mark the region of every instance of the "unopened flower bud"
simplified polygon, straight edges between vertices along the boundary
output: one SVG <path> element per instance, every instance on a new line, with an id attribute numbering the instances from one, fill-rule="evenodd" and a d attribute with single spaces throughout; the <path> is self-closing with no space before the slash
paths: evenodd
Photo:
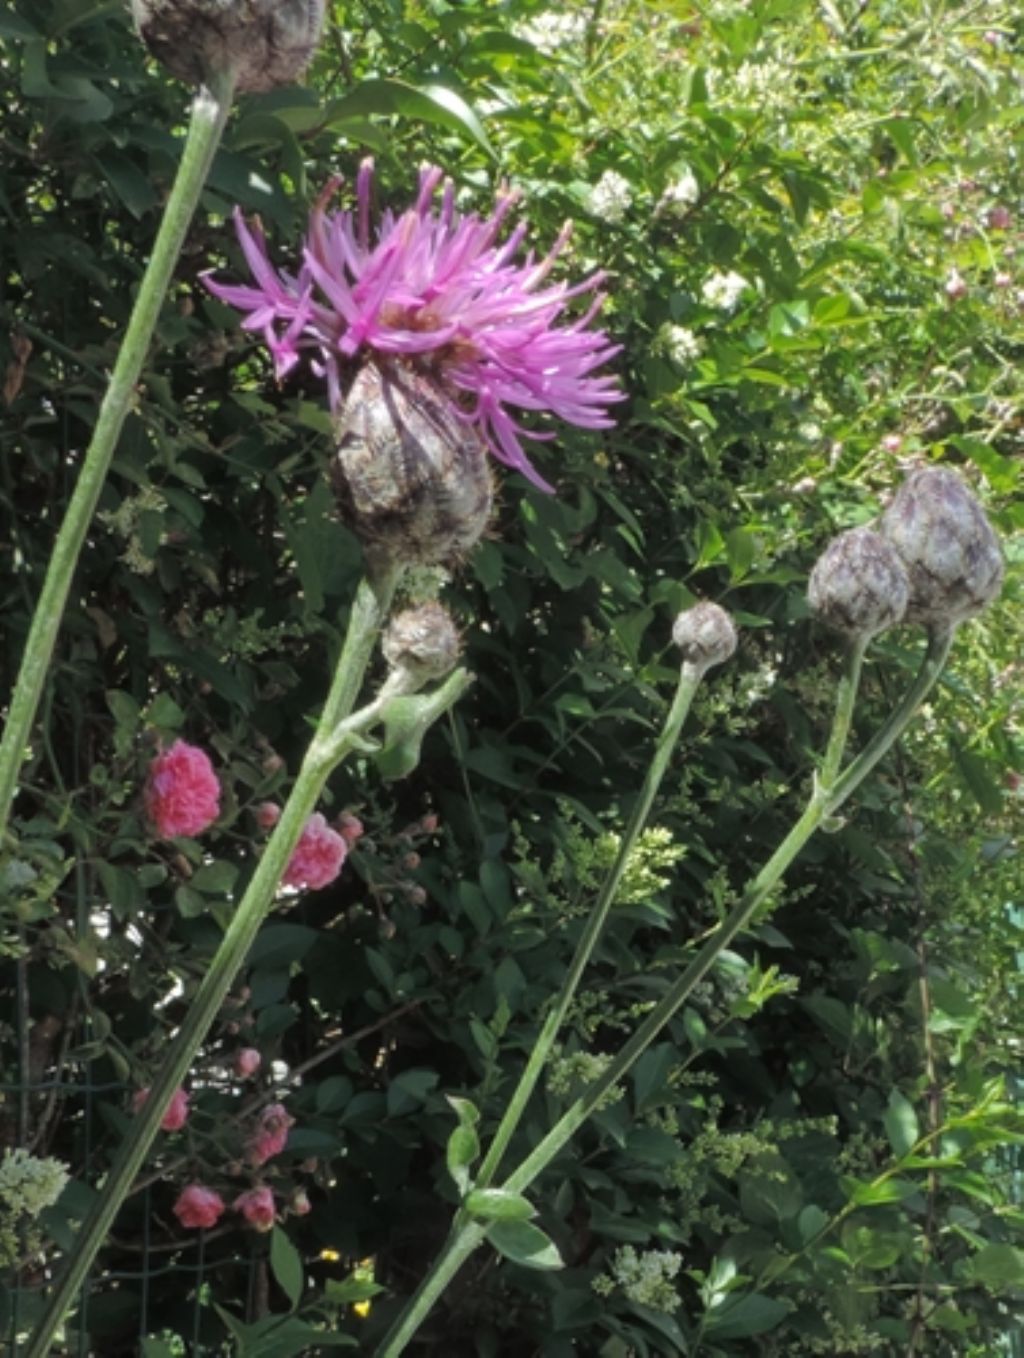
<path id="1" fill-rule="evenodd" d="M 438 830 L 439 824 L 439 817 L 434 813 L 427 813 L 421 819 L 419 823 L 419 829 L 421 833 L 428 834 L 433 834 Z"/>
<path id="2" fill-rule="evenodd" d="M 382 648 L 389 665 L 395 670 L 406 670 L 420 682 L 442 677 L 450 672 L 457 662 L 460 648 L 458 633 L 447 609 L 437 602 L 427 602 L 399 613 L 392 618 L 384 635 Z"/>
<path id="3" fill-rule="evenodd" d="M 710 602 L 702 602 L 677 615 L 672 632 L 673 641 L 681 649 L 683 661 L 703 669 L 723 663 L 736 651 L 737 639 L 735 627 L 728 613 L 718 605 Z"/>
<path id="4" fill-rule="evenodd" d="M 909 596 L 909 580 L 902 559 L 885 537 L 869 528 L 855 528 L 839 535 L 831 542 L 814 566 L 808 586 L 808 602 L 813 612 L 826 624 L 849 635 L 869 637 L 898 623 L 906 612 Z"/>
<path id="5" fill-rule="evenodd" d="M 957 473 L 948 468 L 930 467 L 913 473 L 902 485 L 880 520 L 880 530 L 903 559 L 911 589 L 905 620 L 929 626 L 952 627 L 980 611 L 998 595 L 1003 580 L 1004 564 L 999 542 L 980 503 Z"/>
<path id="6" fill-rule="evenodd" d="M 302 74 L 312 57 L 320 38 L 324 16 L 324 0 L 132 0 L 133 16 L 141 38 L 155 57 L 176 77 L 195 87 L 209 82 L 212 76 L 234 71 L 237 88 L 242 91 L 259 91 L 290 83 Z"/>
<path id="7" fill-rule="evenodd" d="M 249 1078 L 257 1073 L 262 1063 L 261 1054 L 256 1048 L 240 1048 L 235 1054 L 234 1061 L 235 1074 L 240 1078 Z"/>
<path id="8" fill-rule="evenodd" d="M 364 835 L 364 827 L 362 821 L 356 816 L 349 812 L 343 812 L 335 819 L 335 827 L 350 847 Z"/>
<path id="9" fill-rule="evenodd" d="M 334 476 L 336 490 L 348 523 L 363 541 L 408 564 L 437 564 L 468 551 L 483 534 L 492 505 L 492 481 L 484 444 L 443 389 L 422 373 L 383 360 L 366 364 L 357 375 L 340 414 Z"/>
<path id="10" fill-rule="evenodd" d="M 281 807 L 274 802 L 266 801 L 257 806 L 255 813 L 256 823 L 261 830 L 268 831 L 277 824 L 281 816 Z"/>
<path id="11" fill-rule="evenodd" d="M 293 1214 L 301 1216 L 308 1214 L 312 1209 L 312 1205 L 308 1196 L 304 1189 L 295 1189 L 290 1201 L 290 1208 Z"/>

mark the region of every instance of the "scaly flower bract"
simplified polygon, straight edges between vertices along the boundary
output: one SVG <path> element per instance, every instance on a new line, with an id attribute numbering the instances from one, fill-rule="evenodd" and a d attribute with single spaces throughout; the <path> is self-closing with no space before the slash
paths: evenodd
<path id="1" fill-rule="evenodd" d="M 399 217 L 386 210 L 373 230 L 369 219 L 373 164 L 365 160 L 357 176 L 355 209 L 328 213 L 325 203 L 339 181 L 330 184 L 312 212 L 299 273 L 274 270 L 259 222 L 249 226 L 236 208 L 236 230 L 256 286 L 231 286 L 203 277 L 213 295 L 246 313 L 243 328 L 262 333 L 280 379 L 294 367 L 305 349 L 314 352 L 314 371 L 326 378 L 332 409 L 341 407 L 347 367 L 375 354 L 401 358 L 439 375 L 466 421 L 475 425 L 492 453 L 546 491 L 552 489 L 529 463 L 521 439 L 552 439 L 552 432 L 524 428 L 508 410 L 549 412 L 577 426 L 599 429 L 612 426 L 606 407 L 623 397 L 613 377 L 591 375 L 619 351 L 602 330 L 589 329 L 603 298 L 595 296 L 586 312 L 557 325 L 571 298 L 594 293 L 604 277 L 598 272 L 578 284 L 543 285 L 570 236 L 567 224 L 544 259 L 513 262 L 527 231 L 520 223 L 500 245 L 497 239 L 518 195 L 502 190 L 490 218 L 456 212 L 452 181 L 444 181 L 439 207 L 434 201 L 444 173 L 436 166 L 422 169 L 416 203 Z"/>

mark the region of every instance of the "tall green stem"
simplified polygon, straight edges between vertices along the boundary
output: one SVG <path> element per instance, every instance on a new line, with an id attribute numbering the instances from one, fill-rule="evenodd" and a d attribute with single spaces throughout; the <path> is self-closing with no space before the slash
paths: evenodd
<path id="1" fill-rule="evenodd" d="M 135 390 L 169 283 L 228 116 L 234 92 L 235 75 L 227 73 L 196 93 L 179 168 L 83 463 L 55 544 L 31 625 L 0 744 L 0 843 L 6 830 L 18 780 L 80 551 Z"/>
<path id="2" fill-rule="evenodd" d="M 475 1180 L 475 1187 L 484 1188 L 491 1182 L 537 1083 L 607 919 L 638 837 L 643 829 L 705 669 L 685 662 L 682 667 L 676 693 L 658 740 L 639 795 L 631 813 L 615 860 L 604 882 L 578 942 L 564 982 L 531 1052 L 526 1066 L 507 1107 Z"/>
<path id="3" fill-rule="evenodd" d="M 864 646 L 855 644 L 850 649 L 838 691 L 835 715 L 823 765 L 807 807 L 770 859 L 752 881 L 738 904 L 672 985 L 597 1080 L 593 1082 L 502 1185 L 509 1192 L 522 1193 L 550 1163 L 677 1012 L 729 942 L 749 923 L 815 830 L 841 806 L 895 742 L 940 676 L 951 646 L 952 633 L 933 632 L 915 682 L 884 725 L 841 775 L 837 773 L 850 724 L 863 657 Z M 398 1358 L 462 1264 L 485 1239 L 486 1227 L 459 1214 L 440 1255 L 377 1351 L 377 1358 Z"/>
<path id="4" fill-rule="evenodd" d="M 280 818 L 241 901 L 141 1109 L 135 1115 L 97 1199 L 78 1236 L 66 1268 L 22 1358 L 46 1358 L 55 1333 L 69 1309 L 148 1152 L 174 1090 L 181 1085 L 198 1050 L 215 1019 L 273 901 L 282 874 L 326 780 L 351 746 L 332 738 L 353 707 L 377 637 L 386 617 L 400 571 L 389 565 L 361 583 L 351 610 L 347 635 L 317 729 Z"/>

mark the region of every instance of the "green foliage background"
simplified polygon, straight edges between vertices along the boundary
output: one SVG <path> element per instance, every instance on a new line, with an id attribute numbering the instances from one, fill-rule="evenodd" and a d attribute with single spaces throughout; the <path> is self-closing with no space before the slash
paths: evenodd
<path id="1" fill-rule="evenodd" d="M 269 921 L 195 1071 L 188 1132 L 159 1143 L 145 1185 L 124 1208 L 67 1353 L 326 1353 L 328 1330 L 368 1352 L 439 1246 L 456 1193 L 444 1167 L 453 1093 L 474 1099 L 493 1128 L 631 803 L 672 683 L 671 619 L 695 597 L 718 599 L 744 628 L 740 653 L 697 703 L 643 848 L 583 994 L 549 1088 L 537 1097 L 512 1153 L 527 1148 L 715 922 L 795 817 L 829 713 L 837 645 L 808 621 L 802 590 L 810 564 L 831 533 L 872 516 L 909 461 L 951 461 L 981 488 L 1006 539 L 1010 568 L 1003 600 L 963 633 L 944 684 L 903 747 L 862 790 L 840 830 L 811 844 L 776 902 L 536 1189 L 535 1202 L 568 1267 L 542 1274 L 474 1258 L 423 1332 L 418 1352 L 451 1355 L 915 1353 L 984 1355 L 1013 1350 L 1024 1285 L 1014 1079 L 1019 1066 L 1022 414 L 1024 28 L 1017 7 L 916 0 L 565 4 L 554 12 L 528 0 L 368 0 L 338 6 L 308 85 L 243 100 L 217 159 L 82 561 L 3 867 L 1 1136 L 69 1162 L 75 1179 L 43 1224 L 57 1258 L 211 952 L 260 848 L 252 808 L 284 792 L 309 734 L 361 564 L 357 542 L 336 520 L 324 473 L 331 453 L 324 395 L 310 374 L 277 388 L 264 355 L 196 282 L 201 269 L 242 270 L 228 217 L 235 202 L 262 217 L 278 261 L 293 259 L 308 206 L 326 180 L 374 154 L 381 203 L 406 202 L 423 159 L 444 164 L 467 205 L 484 211 L 503 177 L 518 187 L 539 250 L 573 216 L 572 271 L 607 270 L 606 327 L 623 344 L 620 424 L 602 441 L 569 429 L 537 455 L 555 498 L 505 477 L 493 533 L 447 585 L 478 682 L 405 783 L 383 786 L 369 767 L 350 766 L 331 784 L 332 810 L 356 809 L 369 830 L 338 886 L 301 898 Z M 145 59 L 119 2 L 20 0 L 1 9 L 0 361 L 6 368 L 0 490 L 1 692 L 9 692 L 33 601 L 175 168 L 188 94 Z M 248 1115 L 282 1088 L 298 1124 L 270 1179 L 283 1202 L 304 1187 L 314 1207 L 259 1238 L 227 1218 L 201 1245 L 169 1216 L 179 1188 L 195 1177 L 233 1196 L 250 1182 L 238 1162 Z M 140 816 L 139 786 L 157 738 L 181 734 L 211 750 L 230 795 L 218 828 L 200 842 L 153 843 Z M 863 740 L 912 672 L 922 639 L 908 629 L 875 645 L 857 728 Z M 0 1322 L 14 1340 L 34 1313 L 44 1270 L 14 1250 Z M 264 1052 L 265 1083 L 240 1089 L 229 1063 L 239 1044 Z M 748 283 L 729 310 L 703 296 L 709 274 L 734 271 Z M 700 186 L 695 203 L 664 196 L 689 171 Z"/>

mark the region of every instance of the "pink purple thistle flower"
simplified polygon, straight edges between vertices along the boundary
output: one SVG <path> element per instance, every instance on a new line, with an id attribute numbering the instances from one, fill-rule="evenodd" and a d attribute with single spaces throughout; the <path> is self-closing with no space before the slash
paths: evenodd
<path id="1" fill-rule="evenodd" d="M 524 428 L 507 409 L 550 413 L 585 429 L 611 427 L 607 406 L 623 397 L 614 377 L 591 375 L 619 351 L 603 331 L 589 328 L 604 299 L 598 293 L 584 313 L 561 325 L 556 324 L 572 297 L 594 293 L 605 275 L 598 273 L 573 286 L 562 283 L 542 287 L 571 233 L 567 224 L 544 259 L 512 262 L 527 233 L 522 223 L 499 246 L 498 233 L 519 195 L 502 190 L 488 219 L 455 211 L 453 182 L 445 179 L 439 209 L 433 202 L 444 173 L 437 167 L 422 168 L 416 204 L 398 217 L 385 210 L 375 230 L 369 224 L 373 163 L 366 159 L 357 175 L 355 211 L 326 212 L 325 202 L 340 181 L 331 181 L 314 209 L 298 275 L 273 269 L 258 220 L 250 227 L 236 208 L 236 229 L 256 286 L 229 286 L 204 275 L 205 286 L 221 300 L 247 313 L 242 328 L 262 332 L 280 380 L 296 365 L 303 350 L 315 351 L 314 372 L 326 378 L 332 410 L 343 404 L 343 371 L 374 354 L 401 358 L 441 376 L 464 420 L 476 426 L 492 454 L 544 490 L 552 490 L 529 462 L 520 439 L 553 439 L 554 433 Z"/>

